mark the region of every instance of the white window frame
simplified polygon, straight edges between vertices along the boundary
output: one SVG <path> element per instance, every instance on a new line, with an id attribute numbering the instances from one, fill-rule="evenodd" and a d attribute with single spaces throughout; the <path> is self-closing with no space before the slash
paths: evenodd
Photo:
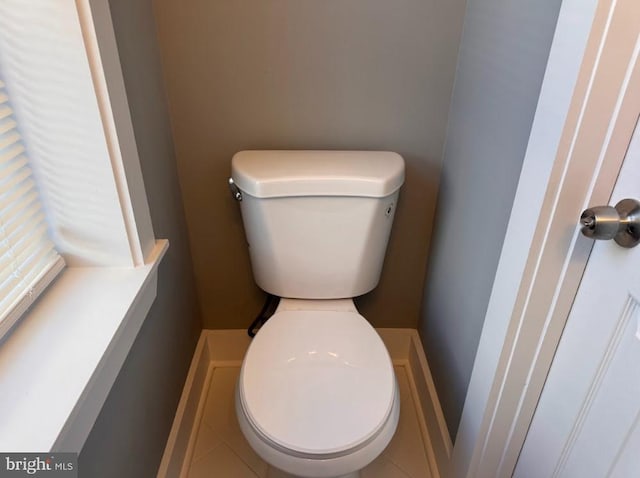
<path id="1" fill-rule="evenodd" d="M 97 258 L 90 247 L 77 247 L 55 232 L 56 214 L 73 212 L 56 210 L 60 205 L 48 203 L 54 229 L 53 240 L 69 266 L 26 314 L 15 328 L 0 344 L 0 408 L 3 417 L 0 432 L 0 450 L 7 452 L 80 451 L 94 423 L 156 296 L 158 266 L 168 246 L 168 241 L 155 239 L 128 105 L 108 0 L 56 0 L 55 4 L 66 11 L 70 34 L 76 33 L 74 48 L 81 48 L 86 56 L 86 79 L 91 85 L 87 99 L 88 124 L 99 124 L 104 142 L 104 155 L 91 150 L 92 158 L 109 173 L 103 175 L 105 187 L 89 191 L 80 184 L 69 193 L 74 201 L 93 200 L 98 193 L 103 212 L 120 225 L 101 235 L 100 242 L 107 244 L 108 253 Z M 64 234 L 70 226 L 82 237 L 89 237 L 96 232 L 84 222 L 71 220 L 66 224 Z"/>

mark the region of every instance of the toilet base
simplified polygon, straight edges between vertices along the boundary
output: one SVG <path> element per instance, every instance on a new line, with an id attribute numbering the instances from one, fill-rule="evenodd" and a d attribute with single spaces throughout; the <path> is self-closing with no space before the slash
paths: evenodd
<path id="1" fill-rule="evenodd" d="M 278 471 L 272 476 L 270 472 L 267 477 L 270 478 L 305 478 L 294 475 L 289 474 L 282 471 Z M 360 472 L 357 471 L 346 475 L 341 475 L 334 478 L 359 478 L 361 477 Z"/>
<path id="2" fill-rule="evenodd" d="M 395 433 L 399 418 L 400 407 L 398 386 L 396 381 L 395 386 L 395 398 L 389 417 L 377 436 L 366 446 L 357 450 L 350 454 L 334 458 L 310 460 L 285 454 L 276 448 L 266 444 L 255 431 L 245 415 L 239 394 L 238 388 L 236 388 L 235 401 L 236 416 L 243 434 L 255 452 L 267 463 L 278 470 L 287 469 L 287 473 L 275 471 L 274 478 L 360 478 L 359 471 L 368 465 L 382 453 Z M 347 474 L 336 474 L 353 468 L 357 470 Z"/>

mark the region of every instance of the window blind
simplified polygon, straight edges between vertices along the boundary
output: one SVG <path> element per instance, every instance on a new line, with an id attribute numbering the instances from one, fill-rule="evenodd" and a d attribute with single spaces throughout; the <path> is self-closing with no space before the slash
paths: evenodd
<path id="1" fill-rule="evenodd" d="M 15 115 L 10 103 L 5 83 L 0 78 L 0 338 L 7 332 L 40 294 L 64 267 L 64 262 L 49 239 L 46 219 L 26 153 L 26 149 L 19 131 Z"/>

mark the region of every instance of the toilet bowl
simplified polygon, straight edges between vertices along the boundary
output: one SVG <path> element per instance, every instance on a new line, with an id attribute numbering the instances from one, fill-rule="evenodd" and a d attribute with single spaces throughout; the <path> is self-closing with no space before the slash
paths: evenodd
<path id="1" fill-rule="evenodd" d="M 382 341 L 371 325 L 356 310 L 351 299 L 318 301 L 283 299 L 276 312 L 252 341 L 244 360 L 236 391 L 236 410 L 241 429 L 251 446 L 267 463 L 296 477 L 321 478 L 358 476 L 358 471 L 375 459 L 385 448 L 395 432 L 399 415 L 399 397 L 392 362 Z"/>

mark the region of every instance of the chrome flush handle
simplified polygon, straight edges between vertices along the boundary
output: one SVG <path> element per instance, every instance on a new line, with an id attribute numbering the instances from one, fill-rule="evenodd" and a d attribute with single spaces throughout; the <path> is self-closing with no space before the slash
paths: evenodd
<path id="1" fill-rule="evenodd" d="M 238 201 L 242 201 L 243 197 L 242 198 L 242 193 L 235 183 L 234 184 L 233 178 L 229 178 L 228 180 L 228 184 L 232 194 L 233 198 Z"/>

